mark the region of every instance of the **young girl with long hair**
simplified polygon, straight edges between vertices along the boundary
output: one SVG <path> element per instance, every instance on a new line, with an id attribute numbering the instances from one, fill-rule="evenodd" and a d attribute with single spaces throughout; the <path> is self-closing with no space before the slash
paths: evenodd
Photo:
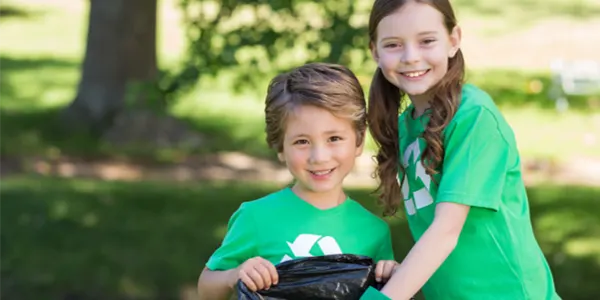
<path id="1" fill-rule="evenodd" d="M 464 82 L 465 65 L 460 47 L 461 33 L 449 0 L 375 0 L 369 21 L 370 49 L 378 67 L 373 79 L 369 97 L 368 116 L 369 129 L 379 148 L 377 156 L 380 199 L 388 214 L 393 214 L 402 204 L 412 234 L 416 243 L 395 271 L 381 292 L 371 289 L 363 295 L 363 299 L 408 299 L 421 290 L 427 300 L 455 299 L 466 300 L 514 300 L 518 299 L 547 300 L 561 299 L 556 293 L 550 268 L 535 238 L 532 227 L 526 190 L 522 179 L 520 159 L 513 131 L 489 95 L 474 85 Z"/>

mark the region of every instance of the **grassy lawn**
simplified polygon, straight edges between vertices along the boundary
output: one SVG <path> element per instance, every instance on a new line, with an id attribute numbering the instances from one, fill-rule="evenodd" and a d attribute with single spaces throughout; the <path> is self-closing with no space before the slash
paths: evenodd
<path id="1" fill-rule="evenodd" d="M 113 183 L 87 180 L 20 177 L 4 180 L 0 183 L 2 203 L 2 296 L 8 299 L 177 299 L 182 290 L 193 287 L 203 265 L 224 234 L 228 218 L 241 202 L 257 198 L 281 187 L 271 185 L 207 182 L 177 185 L 154 182 L 128 183 Z M 600 243 L 597 238 L 600 233 L 597 213 L 600 209 L 600 188 L 542 186 L 529 189 L 533 221 L 538 239 L 551 264 L 559 291 L 565 300 L 592 299 L 600 293 L 596 280 L 600 275 Z M 402 258 L 412 244 L 404 219 L 396 218 L 388 220 L 393 230 L 394 248 L 397 257 Z M 379 212 L 368 190 L 350 190 L 349 194 L 375 213 Z M 564 209 L 567 201 L 570 209 Z"/>

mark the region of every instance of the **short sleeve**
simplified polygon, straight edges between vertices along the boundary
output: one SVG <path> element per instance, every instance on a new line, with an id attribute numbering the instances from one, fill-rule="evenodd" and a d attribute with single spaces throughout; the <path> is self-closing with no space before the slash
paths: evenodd
<path id="1" fill-rule="evenodd" d="M 206 264 L 207 268 L 214 271 L 219 270 L 229 270 L 237 267 L 250 258 L 257 256 L 256 243 L 256 231 L 252 230 L 256 227 L 251 212 L 242 204 L 238 210 L 232 215 L 229 221 L 227 232 L 219 248 L 215 251 Z"/>
<path id="2" fill-rule="evenodd" d="M 445 134 L 445 152 L 442 171 L 442 176 L 438 190 L 436 202 L 451 202 L 490 209 L 497 212 L 501 200 L 507 169 L 510 147 L 499 127 L 499 123 L 495 115 L 484 107 L 478 107 L 463 113 L 459 118 L 457 114 L 456 120 Z"/>
<path id="3" fill-rule="evenodd" d="M 394 256 L 392 244 L 391 234 L 389 228 L 386 223 L 385 231 L 385 235 L 383 235 L 383 238 L 380 245 L 381 245 L 377 254 L 374 260 L 377 262 L 381 260 L 394 260 Z"/>

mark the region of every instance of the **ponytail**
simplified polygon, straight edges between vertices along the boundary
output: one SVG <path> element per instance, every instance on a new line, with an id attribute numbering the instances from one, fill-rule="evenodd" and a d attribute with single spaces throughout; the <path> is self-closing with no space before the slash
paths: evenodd
<path id="1" fill-rule="evenodd" d="M 375 173 L 379 179 L 379 183 L 375 192 L 379 194 L 378 199 L 379 204 L 384 207 L 384 215 L 391 215 L 395 214 L 400 203 L 401 193 L 397 178 L 399 169 L 403 169 L 400 163 L 399 154 L 398 119 L 398 114 L 403 96 L 399 89 L 388 81 L 384 76 L 380 68 L 378 68 L 373 78 L 369 93 L 368 109 L 367 118 L 369 125 L 369 130 L 379 150 L 376 156 L 377 168 L 376 166 Z"/>

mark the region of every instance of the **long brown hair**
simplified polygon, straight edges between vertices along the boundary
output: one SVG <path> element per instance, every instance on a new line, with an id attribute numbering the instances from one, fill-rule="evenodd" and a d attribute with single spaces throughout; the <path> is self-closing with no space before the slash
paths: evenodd
<path id="1" fill-rule="evenodd" d="M 347 119 L 351 121 L 356 132 L 356 145 L 359 146 L 363 141 L 367 125 L 366 118 L 366 103 L 363 90 L 355 74 L 347 68 L 341 65 L 325 63 L 309 63 L 279 75 L 272 79 L 269 85 L 265 101 L 266 140 L 270 148 L 279 152 L 283 152 L 283 142 L 288 116 L 295 108 L 305 105 L 310 105 L 325 109 L 338 117 Z"/>
<path id="2" fill-rule="evenodd" d="M 399 155 L 398 113 L 401 105 L 405 107 L 405 94 L 385 78 L 379 67 L 373 78 L 369 94 L 368 124 L 370 132 L 379 148 L 376 158 L 377 164 L 376 173 L 380 181 L 376 190 L 379 194 L 379 201 L 384 207 L 384 215 L 393 215 L 397 210 L 402 197 L 398 178 L 399 169 L 404 174 Z M 433 96 L 430 105 L 430 120 L 422 136 L 427 145 L 422 154 L 421 159 L 426 171 L 430 176 L 439 173 L 438 169 L 442 165 L 444 156 L 443 131 L 455 114 L 460 102 L 462 86 L 464 81 L 464 61 L 461 49 L 449 60 L 447 72 L 441 81 L 431 91 Z M 413 1 L 430 5 L 438 10 L 444 17 L 444 24 L 450 35 L 457 24 L 454 12 L 448 0 L 376 0 L 372 8 L 369 21 L 369 31 L 371 47 L 376 45 L 377 38 L 376 34 L 378 25 L 383 18 L 395 12 L 408 2 Z"/>

